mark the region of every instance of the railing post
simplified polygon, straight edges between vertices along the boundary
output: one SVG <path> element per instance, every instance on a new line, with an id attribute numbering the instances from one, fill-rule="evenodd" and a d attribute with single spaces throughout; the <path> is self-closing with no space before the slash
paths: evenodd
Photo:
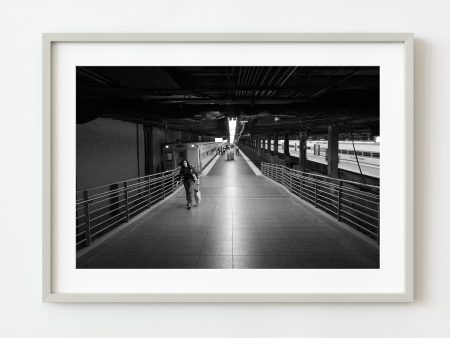
<path id="1" fill-rule="evenodd" d="M 317 206 L 317 177 L 314 182 L 315 184 L 315 197 L 314 204 L 316 208 Z"/>
<path id="2" fill-rule="evenodd" d="M 303 194 L 304 177 L 303 172 L 302 171 L 300 174 L 300 188 L 299 186 L 300 192 L 300 198 L 303 199 L 304 199 Z"/>
<path id="3" fill-rule="evenodd" d="M 149 175 L 148 180 L 148 206 L 150 209 L 151 205 L 151 179 Z"/>
<path id="4" fill-rule="evenodd" d="M 380 242 L 380 203 L 378 199 L 377 210 L 377 223 L 378 227 L 377 228 L 377 243 L 379 246 Z"/>
<path id="5" fill-rule="evenodd" d="M 288 171 L 289 175 L 289 191 L 293 192 L 292 191 L 292 173 L 289 169 Z"/>
<path id="6" fill-rule="evenodd" d="M 163 172 L 162 175 L 162 181 L 163 195 L 163 199 L 165 199 L 165 172 Z"/>
<path id="7" fill-rule="evenodd" d="M 338 207 L 337 220 L 340 221 L 341 219 L 341 206 L 342 190 L 342 181 L 339 181 L 338 194 Z"/>
<path id="8" fill-rule="evenodd" d="M 124 182 L 125 196 L 126 212 L 126 221 L 128 222 L 130 218 L 129 215 L 129 204 L 128 187 L 128 182 Z"/>
<path id="9" fill-rule="evenodd" d="M 91 233 L 90 214 L 90 204 L 87 190 L 86 189 L 83 193 L 85 202 L 84 203 L 84 209 L 86 222 L 85 235 L 86 241 L 86 245 L 87 247 L 90 246 L 91 242 Z"/>
<path id="10" fill-rule="evenodd" d="M 175 178 L 174 171 L 172 171 L 171 174 L 171 194 L 175 189 Z"/>

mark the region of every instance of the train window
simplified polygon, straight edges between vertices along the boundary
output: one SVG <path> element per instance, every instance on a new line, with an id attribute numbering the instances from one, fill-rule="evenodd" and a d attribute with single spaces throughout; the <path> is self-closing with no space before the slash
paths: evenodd
<path id="1" fill-rule="evenodd" d="M 380 158 L 380 153 L 374 153 L 376 152 L 372 153 L 372 157 L 379 158 Z"/>
<path id="2" fill-rule="evenodd" d="M 367 156 L 370 157 L 371 155 L 371 153 L 369 152 L 363 152 L 363 156 Z"/>
<path id="3" fill-rule="evenodd" d="M 347 154 L 347 150 L 342 149 L 341 152 L 343 154 Z"/>
<path id="4" fill-rule="evenodd" d="M 362 152 L 360 151 L 356 151 L 356 155 L 361 156 L 362 156 Z"/>
<path id="5" fill-rule="evenodd" d="M 354 155 L 354 151 L 349 150 L 348 153 L 350 155 Z"/>

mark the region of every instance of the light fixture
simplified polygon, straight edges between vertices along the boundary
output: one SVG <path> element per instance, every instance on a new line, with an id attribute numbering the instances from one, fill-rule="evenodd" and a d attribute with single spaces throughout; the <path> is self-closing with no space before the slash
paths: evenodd
<path id="1" fill-rule="evenodd" d="M 230 139 L 230 144 L 232 144 L 234 143 L 236 128 L 237 118 L 228 118 L 229 131 Z"/>

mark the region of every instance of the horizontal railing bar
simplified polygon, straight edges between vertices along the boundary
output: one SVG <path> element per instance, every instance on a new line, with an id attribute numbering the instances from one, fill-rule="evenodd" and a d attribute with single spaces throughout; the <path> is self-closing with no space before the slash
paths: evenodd
<path id="1" fill-rule="evenodd" d="M 126 221 L 126 216 L 122 217 L 122 218 L 117 220 L 113 223 L 109 225 L 108 226 L 101 229 L 91 235 L 93 237 L 102 232 L 106 230 L 119 223 L 125 219 Z"/>
<path id="2" fill-rule="evenodd" d="M 317 194 L 325 194 L 334 198 L 337 198 L 338 196 L 338 192 L 334 193 L 328 192 L 329 191 L 320 190 L 322 189 L 318 187 L 317 190 Z"/>
<path id="3" fill-rule="evenodd" d="M 79 242 L 76 243 L 76 246 L 80 245 L 81 243 L 86 242 L 86 238 L 85 238 Z"/>
<path id="4" fill-rule="evenodd" d="M 106 198 L 111 198 L 115 194 L 119 195 L 125 191 L 125 187 L 121 187 L 116 189 L 96 194 L 89 197 L 89 199 L 81 199 L 77 200 L 77 204 L 81 204 L 105 197 Z M 128 191 L 135 191 L 135 190 L 148 188 L 149 184 L 151 186 L 159 183 L 165 181 L 169 183 L 171 180 L 172 176 L 167 176 L 163 181 L 163 178 L 154 180 L 149 182 L 147 181 L 140 182 L 133 185 L 129 185 L 128 187 L 132 187 L 131 189 L 129 188 Z"/>
<path id="5" fill-rule="evenodd" d="M 344 194 L 350 195 L 354 194 L 363 195 L 361 196 L 372 198 L 378 200 L 379 200 L 379 196 L 377 195 L 365 192 L 359 191 L 358 190 L 342 188 L 343 195 Z"/>
<path id="6" fill-rule="evenodd" d="M 329 197 L 318 194 L 317 195 L 318 200 L 319 198 L 329 200 L 327 201 L 331 201 L 330 203 L 332 202 L 337 204 L 338 203 L 337 201 L 330 198 Z"/>
<path id="7" fill-rule="evenodd" d="M 371 203 L 377 205 L 379 205 L 379 200 L 376 201 L 369 199 L 363 197 L 358 195 L 354 195 L 346 193 L 342 193 L 342 196 L 348 197 L 355 198 L 359 200 Z"/>
<path id="8" fill-rule="evenodd" d="M 143 200 L 144 201 L 148 204 L 148 195 L 144 196 L 142 196 L 142 197 L 131 200 L 129 202 L 130 207 L 135 205 L 139 203 Z"/>
<path id="9" fill-rule="evenodd" d="M 125 189 L 121 188 L 122 189 L 118 189 L 111 192 L 106 192 L 98 195 L 92 196 L 85 200 L 79 203 L 80 204 L 88 202 L 92 205 L 95 204 L 105 201 L 110 200 L 108 199 L 119 197 L 124 193 Z"/>
<path id="10" fill-rule="evenodd" d="M 90 221 L 93 222 L 98 219 L 102 217 L 111 213 L 113 213 L 117 211 L 120 211 L 120 209 L 125 207 L 126 209 L 126 205 L 124 205 L 107 211 L 99 215 L 90 218 Z M 117 216 L 115 215 L 110 218 Z M 91 227 L 92 229 L 92 226 Z"/>
<path id="11" fill-rule="evenodd" d="M 148 204 L 146 204 L 137 209 L 132 211 L 130 211 L 130 215 L 133 214 L 135 215 L 141 212 L 141 210 L 145 210 L 143 209 L 148 208 Z"/>
<path id="12" fill-rule="evenodd" d="M 347 189 L 338 186 L 332 185 L 327 185 L 319 184 L 322 182 L 316 181 L 318 182 L 314 181 L 314 184 L 317 183 L 318 188 L 325 189 L 323 188 L 335 189 L 338 194 L 338 190 L 342 190 L 346 195 L 354 196 L 355 198 L 359 198 L 372 203 L 376 203 L 376 202 L 365 199 L 361 197 L 352 195 L 347 192 L 343 191 Z M 361 192 L 351 189 L 346 191 L 350 191 L 361 195 L 367 196 L 367 193 Z M 297 179 L 292 179 L 297 182 L 294 183 L 296 184 L 301 184 L 302 180 Z M 304 186 L 305 185 L 313 183 L 311 182 L 303 181 Z M 377 196 L 372 194 L 371 195 L 370 197 L 375 198 L 377 198 Z M 325 190 L 320 190 L 323 191 Z"/>
<path id="13" fill-rule="evenodd" d="M 378 218 L 370 215 L 366 213 L 364 213 L 351 207 L 346 205 L 342 205 L 342 207 L 346 208 L 358 213 L 358 214 L 363 215 L 370 218 L 374 219 L 376 222 Z"/>
<path id="14" fill-rule="evenodd" d="M 348 199 L 341 198 L 341 200 L 346 202 L 358 205 L 358 206 L 374 212 L 377 212 L 378 210 L 378 208 L 371 208 L 367 206 L 365 206 L 354 201 L 346 200 Z M 345 205 L 344 203 L 343 205 Z"/>
<path id="15" fill-rule="evenodd" d="M 367 232 L 368 232 L 373 235 L 377 238 L 378 238 L 378 234 L 373 232 L 370 230 L 366 228 L 365 228 L 357 223 L 351 220 L 346 218 L 346 217 L 341 215 L 341 218 L 348 222 L 349 222 L 361 229 L 362 229 Z"/>
<path id="16" fill-rule="evenodd" d="M 118 216 L 123 215 L 121 214 L 126 213 L 126 210 L 125 210 L 121 212 L 120 212 L 117 214 L 103 221 L 91 226 L 91 230 L 95 229 L 109 221 L 110 221 Z"/>
<path id="17" fill-rule="evenodd" d="M 148 196 L 148 190 L 146 191 L 141 191 L 134 194 L 128 194 L 128 196 L 129 200 L 130 200 L 135 197 L 138 196 L 143 196 L 141 195 Z"/>
<path id="18" fill-rule="evenodd" d="M 123 200 L 120 200 L 116 202 L 100 207 L 90 210 L 90 214 L 91 213 L 97 212 L 106 208 L 110 208 L 111 206 L 125 202 L 126 202 L 125 199 L 121 199 Z"/>
<path id="19" fill-rule="evenodd" d="M 322 204 L 319 204 L 318 202 L 318 206 L 327 210 L 332 214 L 335 215 L 337 215 L 337 212 L 328 208 Z"/>
<path id="20" fill-rule="evenodd" d="M 352 181 L 339 179 L 334 179 L 324 175 L 308 173 L 293 169 L 284 167 L 283 165 L 277 164 L 267 163 L 263 162 L 261 166 L 267 165 L 268 167 L 283 168 L 283 170 L 298 173 L 300 173 L 306 176 L 310 176 L 315 177 L 322 178 L 326 180 L 330 180 L 339 182 L 343 182 L 355 185 L 372 188 L 373 189 L 379 189 L 379 187 L 377 186 L 370 185 Z"/>
<path id="21" fill-rule="evenodd" d="M 348 191 L 358 194 L 371 197 L 374 198 L 378 198 L 378 196 L 374 194 L 366 192 L 359 191 L 354 189 L 351 189 L 334 184 L 328 184 L 328 182 L 325 182 L 317 180 L 308 180 L 301 177 L 293 177 L 293 180 L 298 181 L 296 182 L 303 181 L 306 185 L 306 182 L 316 184 L 321 187 L 324 188 L 339 189 L 348 194 Z"/>
<path id="22" fill-rule="evenodd" d="M 145 179 L 149 177 L 156 176 L 162 176 L 163 174 L 172 172 L 175 173 L 179 171 L 179 168 L 175 168 L 177 169 L 174 169 L 158 173 L 147 175 L 132 179 L 121 181 L 115 182 L 111 184 L 102 185 L 98 186 L 91 187 L 75 191 L 77 192 L 75 193 L 80 193 L 87 190 L 100 189 L 98 188 L 108 187 L 112 185 L 116 185 L 121 184 L 140 179 Z"/>
<path id="23" fill-rule="evenodd" d="M 372 227 L 378 229 L 378 226 L 370 223 L 370 222 L 367 221 L 362 219 L 361 218 L 350 213 L 342 209 L 341 212 L 342 213 L 347 215 L 348 216 L 364 223 L 367 225 Z"/>
<path id="24" fill-rule="evenodd" d="M 134 205 L 129 207 L 130 212 L 132 209 L 137 207 L 145 203 L 146 206 L 148 206 L 148 200 L 148 199 L 135 204 Z"/>

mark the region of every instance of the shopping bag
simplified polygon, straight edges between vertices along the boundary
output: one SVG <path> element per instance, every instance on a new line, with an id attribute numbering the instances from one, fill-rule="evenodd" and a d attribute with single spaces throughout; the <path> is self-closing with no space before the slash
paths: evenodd
<path id="1" fill-rule="evenodd" d="M 196 190 L 195 188 L 194 197 L 196 202 L 198 205 L 201 201 L 201 191 L 199 190 L 199 186 L 197 186 Z"/>

